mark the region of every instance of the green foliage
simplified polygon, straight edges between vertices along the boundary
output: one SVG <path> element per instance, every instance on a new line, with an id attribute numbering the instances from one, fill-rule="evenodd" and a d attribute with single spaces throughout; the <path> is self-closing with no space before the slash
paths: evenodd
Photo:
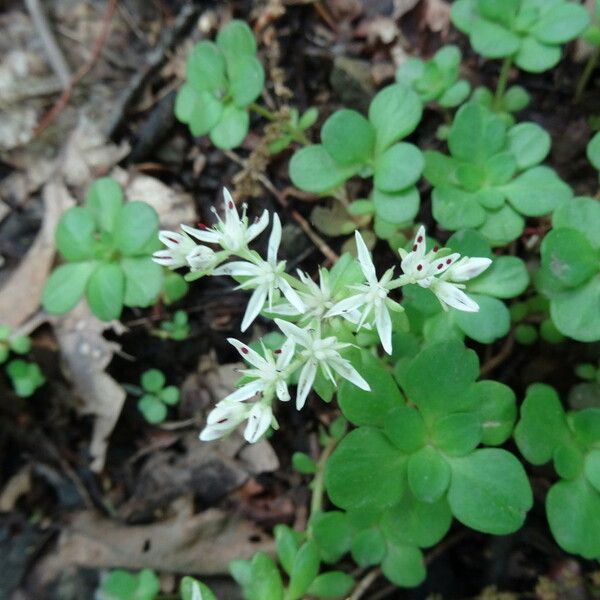
<path id="1" fill-rule="evenodd" d="M 534 384 L 528 388 L 526 396 L 521 408 L 521 417 L 515 429 L 515 438 L 518 448 L 527 460 L 536 466 L 552 461 L 560 479 L 550 489 L 546 498 L 546 511 L 551 530 L 558 544 L 568 552 L 579 554 L 588 559 L 600 559 L 600 453 L 598 449 L 600 442 L 600 408 L 589 408 L 565 413 L 557 393 L 552 387 L 542 384 Z"/>
<path id="2" fill-rule="evenodd" d="M 219 32 L 215 43 L 204 40 L 196 44 L 187 61 L 186 81 L 177 94 L 175 109 L 175 114 L 178 119 L 189 126 L 191 132 L 194 136 L 209 135 L 213 145 L 223 149 L 231 149 L 241 144 L 248 132 L 249 122 L 248 108 L 261 93 L 264 85 L 264 70 L 256 55 L 257 48 L 253 33 L 246 23 L 234 19 Z"/>
<path id="3" fill-rule="evenodd" d="M 169 270 L 164 276 L 163 280 L 162 297 L 164 301 L 167 305 L 175 303 L 186 295 L 189 289 L 189 285 L 183 276 L 178 273 Z"/>
<path id="4" fill-rule="evenodd" d="M 165 420 L 169 406 L 177 405 L 180 395 L 177 386 L 165 386 L 166 379 L 163 373 L 157 369 L 149 369 L 142 374 L 141 381 L 141 396 L 138 402 L 138 408 L 148 422 L 152 424 L 158 424 Z"/>
<path id="5" fill-rule="evenodd" d="M 553 228 L 543 241 L 541 247 L 541 267 L 537 274 L 536 284 L 539 290 L 549 298 L 551 318 L 559 332 L 576 340 L 589 342 L 600 340 L 600 314 L 598 310 L 600 303 L 600 205 L 597 200 L 590 198 L 577 198 L 561 204 L 552 217 Z"/>
<path id="6" fill-rule="evenodd" d="M 578 3 L 565 0 L 504 0 L 500 3 L 496 0 L 458 0 L 452 4 L 451 17 L 453 24 L 460 30 L 469 36 L 471 44 L 476 52 L 487 58 L 493 59 L 511 57 L 520 68 L 529 72 L 539 73 L 555 66 L 561 58 L 561 45 L 573 40 L 585 30 L 589 23 L 589 16 L 586 10 Z"/>
<path id="7" fill-rule="evenodd" d="M 185 575 L 180 582 L 180 594 L 181 600 L 218 600 L 210 588 L 200 581 L 194 578 Z M 198 597 L 198 592 L 200 593 L 200 597 Z"/>
<path id="8" fill-rule="evenodd" d="M 468 103 L 459 109 L 448 135 L 449 156 L 435 151 L 425 151 L 425 176 L 433 186 L 432 199 L 433 216 L 442 227 L 451 230 L 466 228 L 476 229 L 493 245 L 504 245 L 517 238 L 523 232 L 525 217 L 536 217 L 550 213 L 561 202 L 572 197 L 571 189 L 549 167 L 539 166 L 550 150 L 550 136 L 535 123 L 522 123 L 510 128 L 500 116 L 475 103 Z"/>
<path id="9" fill-rule="evenodd" d="M 63 314 L 74 308 L 84 294 L 94 315 L 103 320 L 118 319 L 124 306 L 149 306 L 155 302 L 163 286 L 163 269 L 151 260 L 151 254 L 157 245 L 158 217 L 153 208 L 144 202 L 132 201 L 124 203 L 122 189 L 114 179 L 100 178 L 93 183 L 87 193 L 85 206 L 72 208 L 66 211 L 59 222 L 55 234 L 56 245 L 60 254 L 67 262 L 55 269 L 45 285 L 43 296 L 44 309 L 53 314 Z"/>
<path id="10" fill-rule="evenodd" d="M 456 107 L 465 101 L 471 90 L 470 84 L 466 81 L 458 78 L 461 60 L 461 54 L 459 48 L 453 45 L 442 46 L 431 59 L 426 61 L 416 58 L 410 58 L 400 65 L 396 73 L 397 82 L 411 87 L 419 96 L 423 103 L 435 101 L 441 106 L 447 108 Z"/>
<path id="11" fill-rule="evenodd" d="M 187 313 L 182 310 L 178 310 L 173 315 L 172 319 L 167 319 L 161 322 L 159 331 L 154 332 L 158 337 L 175 340 L 176 341 L 182 341 L 188 338 L 190 334 L 190 330 Z"/>
<path id="12" fill-rule="evenodd" d="M 277 124 L 279 128 L 279 134 L 270 142 L 268 147 L 271 154 L 276 154 L 281 152 L 294 142 L 301 143 L 308 143 L 305 132 L 316 123 L 318 116 L 318 110 L 314 107 L 310 107 L 301 116 L 297 108 L 291 108 L 288 115 L 283 119 L 279 120 Z"/>
<path id="13" fill-rule="evenodd" d="M 132 573 L 119 569 L 110 572 L 101 584 L 98 594 L 101 600 L 155 600 L 160 591 L 160 586 L 158 578 L 154 572 L 149 569 L 145 569 L 137 573 Z"/>
<path id="14" fill-rule="evenodd" d="M 519 85 L 515 85 L 508 88 L 499 98 L 495 98 L 493 93 L 487 87 L 479 87 L 474 90 L 472 95 L 470 101 L 481 104 L 486 108 L 496 113 L 506 122 L 507 126 L 511 126 L 515 124 L 515 119 L 514 114 L 521 111 L 529 105 L 531 98 L 526 89 Z"/>
<path id="15" fill-rule="evenodd" d="M 6 372 L 10 379 L 16 394 L 21 397 L 29 397 L 41 386 L 47 381 L 36 363 L 25 361 L 21 359 L 15 359 L 8 363 L 6 368 Z"/>

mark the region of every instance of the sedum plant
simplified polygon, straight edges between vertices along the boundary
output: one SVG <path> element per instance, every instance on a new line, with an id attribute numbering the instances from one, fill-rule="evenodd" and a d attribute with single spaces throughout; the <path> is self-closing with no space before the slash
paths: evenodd
<path id="1" fill-rule="evenodd" d="M 462 56 L 459 47 L 452 45 L 447 45 L 438 50 L 430 60 L 422 60 L 418 58 L 410 58 L 400 65 L 396 73 L 397 82 L 411 87 L 419 96 L 423 103 L 434 102 L 445 108 L 452 108 L 458 106 L 464 102 L 470 94 L 471 86 L 466 80 L 459 79 L 459 71 Z"/>
<path id="2" fill-rule="evenodd" d="M 442 227 L 451 230 L 467 228 L 476 229 L 494 246 L 506 244 L 522 235 L 526 217 L 538 217 L 550 213 L 562 201 L 569 199 L 572 195 L 571 189 L 548 167 L 538 165 L 550 151 L 550 138 L 546 131 L 534 123 L 521 123 L 509 128 L 501 117 L 476 103 L 469 103 L 460 108 L 448 133 L 449 156 L 436 151 L 426 151 L 424 176 L 433 185 L 432 198 L 433 216 Z"/>
<path id="3" fill-rule="evenodd" d="M 11 352 L 18 355 L 26 355 L 29 351 L 31 347 L 31 339 L 27 336 L 16 336 L 11 334 L 11 329 L 5 325 L 0 325 L 0 365 L 6 362 L 5 372 L 10 379 L 15 393 L 20 397 L 30 397 L 46 380 L 39 367 L 36 363 L 26 361 L 22 359 L 13 359 L 8 361 Z"/>
<path id="4" fill-rule="evenodd" d="M 576 198 L 560 205 L 554 213 L 552 220 L 553 228 L 544 238 L 541 247 L 541 266 L 537 276 L 537 287 L 550 299 L 550 312 L 553 321 L 560 332 L 579 341 L 590 342 L 600 340 L 600 320 L 598 314 L 600 303 L 600 205 L 597 199 L 590 198 Z"/>
<path id="5" fill-rule="evenodd" d="M 189 126 L 191 132 L 194 136 L 209 135 L 213 144 L 222 149 L 231 149 L 240 145 L 248 133 L 249 123 L 249 108 L 261 93 L 264 85 L 264 70 L 256 55 L 257 47 L 253 33 L 245 22 L 233 20 L 218 32 L 216 43 L 204 40 L 196 44 L 187 61 L 185 84 L 178 91 L 175 107 L 175 114 L 178 119 Z"/>
<path id="6" fill-rule="evenodd" d="M 510 87 L 496 98 L 493 93 L 489 88 L 482 86 L 476 88 L 471 96 L 470 101 L 481 104 L 486 108 L 495 112 L 504 119 L 509 127 L 514 125 L 516 120 L 514 115 L 528 106 L 530 102 L 531 98 L 528 92 L 522 86 L 516 85 Z"/>
<path id="7" fill-rule="evenodd" d="M 565 412 L 556 391 L 552 387 L 542 384 L 534 384 L 528 388 L 526 396 L 521 408 L 521 416 L 515 430 L 515 438 L 518 448 L 527 460 L 535 465 L 542 465 L 551 461 L 560 480 L 550 488 L 546 497 L 546 511 L 551 531 L 559 545 L 568 552 L 580 555 L 588 559 L 600 559 L 600 407 Z"/>
<path id="8" fill-rule="evenodd" d="M 149 369 L 143 373 L 141 377 L 139 393 L 141 396 L 138 402 L 138 408 L 148 423 L 154 424 L 158 424 L 164 421 L 167 415 L 168 407 L 178 403 L 180 396 L 178 388 L 171 385 L 165 386 L 166 379 L 164 373 L 157 369 Z"/>
<path id="9" fill-rule="evenodd" d="M 107 177 L 96 180 L 89 188 L 84 205 L 70 208 L 62 215 L 55 232 L 56 246 L 65 263 L 55 269 L 45 285 L 43 296 L 43 307 L 52 314 L 63 314 L 71 310 L 84 295 L 91 310 L 99 319 L 108 320 L 119 318 L 124 307 L 146 307 L 154 303 L 162 289 L 163 281 L 163 270 L 151 258 L 152 253 L 157 247 L 158 216 L 149 204 L 139 201 L 124 202 L 123 192 L 119 184 L 113 179 Z"/>

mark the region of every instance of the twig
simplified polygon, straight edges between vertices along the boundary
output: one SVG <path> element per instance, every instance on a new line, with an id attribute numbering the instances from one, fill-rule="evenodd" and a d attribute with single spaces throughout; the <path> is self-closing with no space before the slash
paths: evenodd
<path id="1" fill-rule="evenodd" d="M 348 600 L 357 600 L 363 596 L 366 591 L 372 584 L 381 574 L 381 567 L 376 567 L 365 575 L 358 583 Z"/>
<path id="2" fill-rule="evenodd" d="M 71 70 L 60 48 L 57 43 L 49 26 L 47 18 L 39 0 L 25 0 L 25 4 L 44 47 L 49 62 L 53 70 L 59 79 L 64 90 L 69 87 L 72 77 Z"/>
<path id="3" fill-rule="evenodd" d="M 483 377 L 496 368 L 510 356 L 514 346 L 514 333 L 511 331 L 507 337 L 500 351 L 494 356 L 493 356 L 482 365 L 480 372 L 480 376 Z"/>
<path id="4" fill-rule="evenodd" d="M 101 55 L 102 49 L 107 39 L 114 12 L 117 4 L 117 0 L 108 0 L 107 6 L 102 19 L 101 31 L 96 39 L 89 59 L 86 63 L 82 65 L 68 83 L 63 92 L 54 105 L 45 115 L 35 129 L 34 134 L 38 135 L 54 122 L 68 104 L 75 86 L 85 75 L 89 73 Z"/>

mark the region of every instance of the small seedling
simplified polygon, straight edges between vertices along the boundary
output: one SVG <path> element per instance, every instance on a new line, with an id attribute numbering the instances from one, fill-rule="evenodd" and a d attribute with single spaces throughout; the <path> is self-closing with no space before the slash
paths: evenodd
<path id="1" fill-rule="evenodd" d="M 281 152 L 293 143 L 310 144 L 305 132 L 316 123 L 318 116 L 318 111 L 315 107 L 310 107 L 301 116 L 297 108 L 291 108 L 288 117 L 279 124 L 279 135 L 269 143 L 268 149 L 271 154 L 276 154 Z M 271 120 L 272 116 L 269 112 L 264 115 Z"/>
<path id="2" fill-rule="evenodd" d="M 159 594 L 160 590 L 160 582 L 155 572 L 149 569 L 145 569 L 137 573 L 131 573 L 124 570 L 118 569 L 110 572 L 104 579 L 97 593 L 98 600 L 155 600 Z"/>
<path id="3" fill-rule="evenodd" d="M 188 321 L 188 316 L 185 311 L 179 310 L 174 313 L 172 320 L 165 320 L 160 325 L 160 330 L 154 330 L 153 334 L 158 337 L 180 341 L 187 339 L 190 334 L 190 329 Z"/>
<path id="4" fill-rule="evenodd" d="M 163 283 L 163 269 L 151 259 L 151 255 L 160 245 L 157 240 L 158 226 L 158 217 L 155 211 L 149 204 L 139 201 L 124 202 L 123 190 L 115 180 L 110 178 L 100 178 L 92 184 L 86 196 L 85 206 L 73 207 L 66 211 L 60 220 L 55 233 L 55 240 L 58 251 L 67 262 L 54 270 L 44 288 L 43 305 L 48 312 L 55 314 L 64 314 L 73 308 L 84 295 L 93 313 L 102 320 L 118 319 L 124 307 L 145 307 L 154 304 L 161 290 Z"/>
<path id="5" fill-rule="evenodd" d="M 21 397 L 30 397 L 35 391 L 35 390 L 44 384 L 46 380 L 39 367 L 36 363 L 30 362 L 20 359 L 15 359 L 7 363 L 5 369 L 7 374 L 10 379 L 16 394 Z M 8 360 L 10 352 L 20 355 L 24 355 L 28 353 L 31 347 L 31 339 L 26 336 L 12 336 L 10 328 L 5 325 L 0 325 L 0 364 L 4 363 Z"/>
<path id="6" fill-rule="evenodd" d="M 177 404 L 180 396 L 177 386 L 165 386 L 166 379 L 163 373 L 157 369 L 150 369 L 143 373 L 141 379 L 141 388 L 139 392 L 142 395 L 138 402 L 138 408 L 148 422 L 152 424 L 158 424 L 164 421 L 167 415 L 168 406 L 173 406 Z"/>
<path id="7" fill-rule="evenodd" d="M 516 85 L 509 88 L 496 100 L 491 90 L 485 87 L 479 87 L 474 90 L 470 100 L 473 102 L 482 104 L 486 108 L 495 112 L 505 120 L 506 124 L 510 127 L 515 124 L 515 113 L 519 112 L 524 109 L 529 105 L 531 98 L 528 92 L 521 86 Z"/>

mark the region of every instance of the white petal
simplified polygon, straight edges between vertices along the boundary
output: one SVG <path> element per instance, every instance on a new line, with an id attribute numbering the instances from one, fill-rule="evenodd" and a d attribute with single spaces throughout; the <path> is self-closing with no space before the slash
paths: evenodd
<path id="1" fill-rule="evenodd" d="M 259 267 L 249 262 L 243 261 L 232 261 L 217 268 L 213 271 L 212 275 L 246 276 L 258 276 L 261 272 Z"/>
<path id="2" fill-rule="evenodd" d="M 451 281 L 462 282 L 475 278 L 488 268 L 492 262 L 492 259 L 481 257 L 475 257 L 471 258 L 465 257 L 449 269 L 448 276 Z"/>
<path id="3" fill-rule="evenodd" d="M 230 394 L 223 399 L 223 402 L 242 402 L 255 396 L 256 394 L 264 389 L 264 381 L 257 379 L 248 383 L 247 383 Z"/>
<path id="4" fill-rule="evenodd" d="M 280 319 L 274 319 L 276 324 L 286 336 L 292 339 L 297 343 L 304 347 L 310 347 L 312 344 L 312 338 L 308 332 L 294 324 Z"/>
<path id="5" fill-rule="evenodd" d="M 270 406 L 261 403 L 257 403 L 253 407 L 248 417 L 248 422 L 244 432 L 244 438 L 250 443 L 256 443 L 260 438 L 268 429 L 272 419 L 272 411 Z"/>
<path id="6" fill-rule="evenodd" d="M 249 242 L 256 238 L 261 233 L 265 230 L 268 224 L 269 220 L 269 212 L 265 209 L 262 214 L 260 218 L 254 223 L 248 227 L 246 237 L 247 242 Z"/>
<path id="7" fill-rule="evenodd" d="M 427 266 L 426 275 L 429 276 L 433 276 L 438 275 L 443 273 L 453 265 L 460 257 L 460 253 L 453 253 L 438 259 L 434 260 Z"/>
<path id="8" fill-rule="evenodd" d="M 423 258 L 425 256 L 426 242 L 426 234 L 425 227 L 421 225 L 417 231 L 413 242 L 413 246 L 412 250 L 419 259 Z"/>
<path id="9" fill-rule="evenodd" d="M 242 342 L 234 338 L 227 338 L 227 341 L 237 349 L 243 359 L 258 369 L 263 369 L 268 366 L 268 364 L 264 357 Z"/>
<path id="10" fill-rule="evenodd" d="M 228 429 L 222 429 L 207 425 L 199 434 L 199 439 L 206 442 L 215 440 L 223 437 L 229 433 L 234 428 Z"/>
<path id="11" fill-rule="evenodd" d="M 384 302 L 382 302 L 377 304 L 375 311 L 375 320 L 376 326 L 383 349 L 388 354 L 392 354 L 392 324 L 390 315 Z"/>
<path id="12" fill-rule="evenodd" d="M 172 250 L 161 250 L 153 253 L 152 258 L 153 261 L 160 265 L 174 269 L 185 265 L 185 260 L 183 257 L 175 256 Z"/>
<path id="13" fill-rule="evenodd" d="M 219 233 L 211 229 L 198 229 L 185 225 L 181 225 L 181 228 L 187 233 L 200 241 L 207 243 L 211 243 L 216 244 L 220 242 L 221 236 Z"/>
<path id="14" fill-rule="evenodd" d="M 290 400 L 291 398 L 286 382 L 282 380 L 278 380 L 276 384 L 276 394 L 279 400 L 285 402 Z"/>
<path id="15" fill-rule="evenodd" d="M 228 189 L 224 187 L 223 190 L 223 197 L 225 213 L 225 220 L 227 224 L 235 223 L 239 224 L 240 220 L 238 212 L 234 201 Z"/>
<path id="16" fill-rule="evenodd" d="M 291 304 L 287 303 L 285 304 L 281 304 L 274 306 L 269 309 L 269 312 L 282 315 L 289 316 L 296 316 L 303 313 L 305 311 L 300 311 Z"/>
<path id="17" fill-rule="evenodd" d="M 281 348 L 280 354 L 277 357 L 276 365 L 278 369 L 282 370 L 286 368 L 290 363 L 293 357 L 295 350 L 295 343 L 292 338 L 288 338 L 284 343 Z"/>
<path id="18" fill-rule="evenodd" d="M 312 360 L 308 360 L 302 369 L 300 374 L 297 388 L 296 405 L 297 410 L 301 410 L 305 403 L 308 395 L 313 385 L 316 376 L 317 364 Z"/>
<path id="19" fill-rule="evenodd" d="M 160 241 L 169 248 L 175 248 L 179 246 L 185 239 L 190 240 L 182 234 L 177 232 L 167 231 L 164 230 L 159 232 L 158 236 Z"/>
<path id="20" fill-rule="evenodd" d="M 479 312 L 479 305 L 474 301 L 455 285 L 448 282 L 436 280 L 436 284 L 431 286 L 432 291 L 434 292 L 440 301 L 453 308 L 466 312 Z"/>
<path id="21" fill-rule="evenodd" d="M 277 285 L 285 297 L 300 313 L 304 313 L 306 309 L 304 304 L 298 294 L 282 276 L 277 279 Z"/>
<path id="22" fill-rule="evenodd" d="M 281 240 L 282 232 L 281 222 L 277 214 L 274 212 L 272 222 L 272 228 L 268 243 L 267 260 L 271 265 L 276 265 L 277 261 L 277 255 Z"/>
<path id="23" fill-rule="evenodd" d="M 248 302 L 246 310 L 240 328 L 242 332 L 246 331 L 261 311 L 265 304 L 268 292 L 269 286 L 265 285 L 261 285 L 254 290 Z"/>
<path id="24" fill-rule="evenodd" d="M 363 273 L 368 281 L 372 283 L 376 282 L 377 280 L 375 268 L 369 251 L 358 229 L 355 233 L 355 240 L 356 242 L 358 259 L 362 269 Z"/>
<path id="25" fill-rule="evenodd" d="M 371 391 L 369 384 L 368 384 L 350 363 L 350 362 L 340 357 L 338 360 L 332 361 L 329 362 L 330 366 L 341 376 L 360 388 L 366 391 Z"/>
<path id="26" fill-rule="evenodd" d="M 338 302 L 326 313 L 325 317 L 330 317 L 338 315 L 345 315 L 360 308 L 364 305 L 366 298 L 366 294 L 361 293 L 342 300 Z"/>

